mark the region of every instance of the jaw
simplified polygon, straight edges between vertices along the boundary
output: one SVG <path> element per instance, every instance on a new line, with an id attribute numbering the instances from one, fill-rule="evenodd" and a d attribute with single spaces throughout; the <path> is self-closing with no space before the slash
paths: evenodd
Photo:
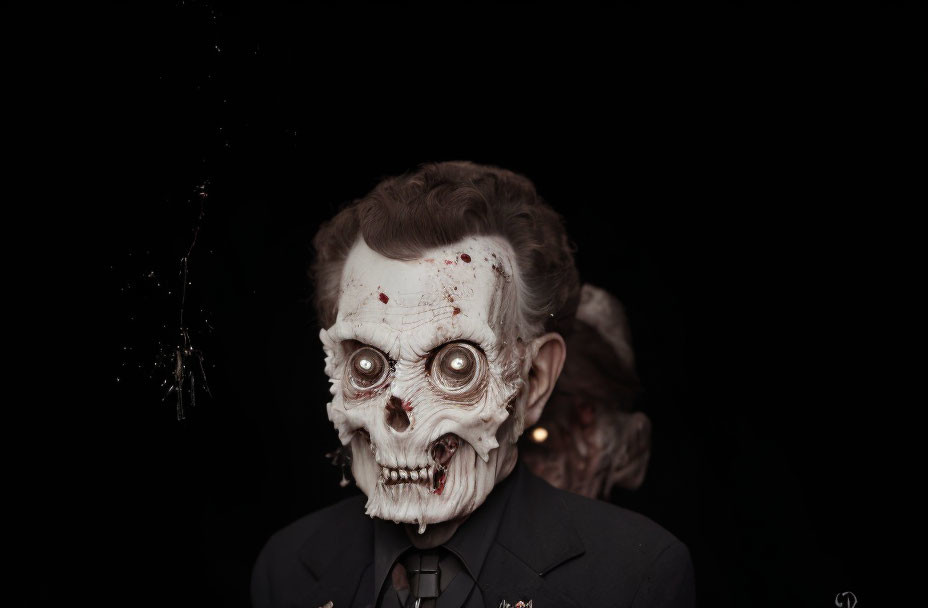
<path id="1" fill-rule="evenodd" d="M 450 472 L 450 465 L 459 447 L 467 442 L 454 433 L 447 433 L 431 443 L 424 454 L 402 466 L 397 466 L 387 459 L 377 457 L 378 452 L 367 431 L 362 428 L 357 431 L 360 441 L 352 441 L 352 453 L 362 455 L 371 454 L 374 462 L 367 462 L 363 468 L 367 473 L 372 466 L 379 471 L 378 483 L 396 489 L 402 489 L 408 486 L 426 490 L 440 497 L 444 492 Z M 365 447 L 359 449 L 358 444 Z"/>
<path id="2" fill-rule="evenodd" d="M 404 469 L 385 467 L 377 461 L 376 449 L 372 450 L 366 433 L 357 432 L 352 440 L 352 471 L 358 485 L 368 497 L 366 515 L 399 523 L 418 524 L 420 533 L 425 531 L 425 525 L 448 521 L 469 514 L 481 504 L 496 483 L 498 449 L 492 450 L 488 463 L 481 460 L 470 444 L 456 435 L 447 434 L 430 444 L 424 461 Z M 424 467 L 426 475 L 420 474 Z M 419 466 L 427 461 L 428 466 Z"/>

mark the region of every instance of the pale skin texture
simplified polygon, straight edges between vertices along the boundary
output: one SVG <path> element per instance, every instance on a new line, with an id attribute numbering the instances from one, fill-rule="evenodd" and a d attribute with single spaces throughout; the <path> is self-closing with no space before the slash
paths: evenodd
<path id="1" fill-rule="evenodd" d="M 518 336 L 518 277 L 510 244 L 496 237 L 468 237 L 450 246 L 428 250 L 415 260 L 392 260 L 374 252 L 360 239 L 351 251 L 343 269 L 336 324 L 321 332 L 333 398 L 326 408 L 343 444 L 352 446 L 352 471 L 359 487 L 368 495 L 367 514 L 405 524 L 413 542 L 420 547 L 435 546 L 449 539 L 460 524 L 482 503 L 494 486 L 512 472 L 517 456 L 515 441 L 521 428 L 513 428 L 512 413 L 522 412 L 526 427 L 536 423 L 563 367 L 566 349 L 559 333 Z M 444 345 L 462 341 L 473 346 L 478 365 L 477 379 L 462 391 L 446 390 L 434 364 Z M 392 484 L 383 480 L 389 471 L 422 471 L 437 466 L 431 451 L 437 440 L 451 432 L 461 440 L 449 463 L 441 493 L 429 482 Z M 375 360 L 382 355 L 394 371 L 384 371 L 383 380 L 366 390 L 357 389 L 357 374 L 350 374 L 352 354 L 365 346 L 373 347 Z"/>

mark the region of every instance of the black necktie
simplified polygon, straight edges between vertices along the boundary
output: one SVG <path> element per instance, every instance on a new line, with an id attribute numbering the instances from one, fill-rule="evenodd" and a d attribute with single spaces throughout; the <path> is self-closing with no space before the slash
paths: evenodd
<path id="1" fill-rule="evenodd" d="M 405 568 L 409 585 L 409 597 L 406 602 L 407 607 L 412 605 L 416 608 L 435 608 L 436 600 L 440 593 L 441 572 L 439 566 L 439 552 L 435 550 L 428 550 L 424 551 L 411 551 L 403 558 L 402 562 Z"/>
<path id="2" fill-rule="evenodd" d="M 436 608 L 438 597 L 464 568 L 456 556 L 442 547 L 428 550 L 410 550 L 397 560 L 392 573 L 393 584 L 403 608 Z"/>

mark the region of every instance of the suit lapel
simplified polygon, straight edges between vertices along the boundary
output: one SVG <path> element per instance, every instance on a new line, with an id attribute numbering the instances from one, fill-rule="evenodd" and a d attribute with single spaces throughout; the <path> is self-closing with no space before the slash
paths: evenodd
<path id="1" fill-rule="evenodd" d="M 500 605 L 503 600 L 512 605 L 519 601 L 531 601 L 540 608 L 554 606 L 572 608 L 578 607 L 570 598 L 562 595 L 548 584 L 543 577 L 534 572 L 525 562 L 508 551 L 497 543 L 491 550 L 487 557 L 482 574 L 478 583 L 485 605 L 494 608 Z"/>
<path id="2" fill-rule="evenodd" d="M 335 522 L 320 529 L 304 543 L 300 550 L 300 560 L 316 581 L 301 598 L 300 606 L 316 608 L 330 601 L 336 606 L 349 607 L 357 595 L 356 606 L 373 605 L 373 598 L 365 597 L 373 588 L 372 572 L 373 552 L 373 527 L 370 519 L 361 512 L 347 514 L 344 521 Z M 364 586 L 364 579 L 368 579 L 368 584 Z"/>
<path id="3" fill-rule="evenodd" d="M 542 606 L 577 606 L 571 599 L 563 596 L 545 582 L 544 576 L 566 562 L 584 553 L 583 544 L 570 519 L 570 514 L 559 493 L 545 482 L 532 474 L 520 462 L 513 474 L 517 477 L 503 517 L 496 541 L 487 557 L 481 572 L 479 583 L 487 606 L 498 606 L 501 599 L 513 604 L 520 600 L 531 600 Z"/>

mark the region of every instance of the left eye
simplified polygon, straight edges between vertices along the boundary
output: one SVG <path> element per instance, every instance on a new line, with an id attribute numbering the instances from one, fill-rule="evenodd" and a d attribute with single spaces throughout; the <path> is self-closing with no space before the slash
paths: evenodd
<path id="1" fill-rule="evenodd" d="M 364 347 L 355 351 L 349 359 L 347 364 L 349 381 L 354 388 L 361 390 L 372 388 L 382 383 L 389 370 L 389 362 L 381 352 L 369 347 Z"/>
<path id="2" fill-rule="evenodd" d="M 471 388 L 485 376 L 486 365 L 483 353 L 473 345 L 463 342 L 457 342 L 444 345 L 435 355 L 430 368 L 430 375 L 434 383 L 444 390 L 453 393 L 462 392 Z"/>

